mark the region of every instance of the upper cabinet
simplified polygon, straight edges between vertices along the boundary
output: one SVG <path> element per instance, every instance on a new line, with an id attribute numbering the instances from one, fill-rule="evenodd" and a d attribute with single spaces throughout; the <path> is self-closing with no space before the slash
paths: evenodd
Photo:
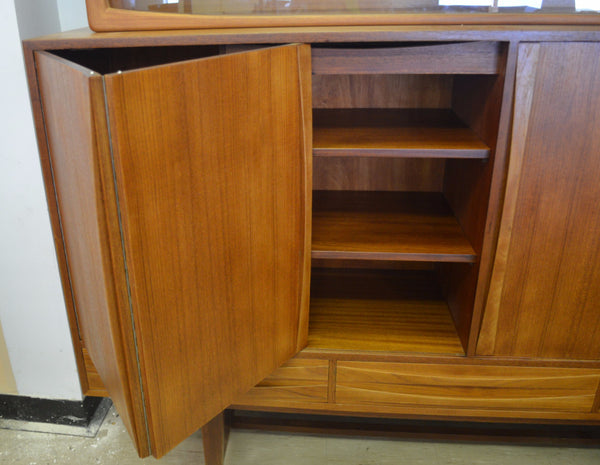
<path id="1" fill-rule="evenodd" d="M 600 43 L 531 43 L 519 45 L 514 113 L 510 159 L 500 234 L 486 310 L 477 349 L 478 354 L 538 358 L 596 360 L 600 358 L 600 81 Z"/>
<path id="2" fill-rule="evenodd" d="M 202 47 L 187 49 L 184 57 L 166 50 L 148 54 L 130 49 L 77 52 L 37 53 L 36 62 L 57 201 L 62 214 L 62 228 L 81 337 L 142 455 L 161 456 L 204 424 L 305 346 L 307 337 L 310 260 L 312 171 L 311 166 L 310 54 L 308 46 L 286 46 L 212 57 L 218 49 Z"/>
<path id="3" fill-rule="evenodd" d="M 90 27 L 97 31 L 113 31 L 209 28 L 301 26 L 396 25 L 441 25 L 564 24 L 599 24 L 598 6 L 594 2 L 574 0 L 557 0 L 533 2 L 521 2 L 498 0 L 472 2 L 461 0 L 352 0 L 189 0 L 86 0 Z"/>

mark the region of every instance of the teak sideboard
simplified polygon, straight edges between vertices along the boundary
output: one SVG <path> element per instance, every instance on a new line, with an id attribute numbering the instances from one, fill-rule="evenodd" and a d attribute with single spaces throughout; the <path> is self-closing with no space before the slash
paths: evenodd
<path id="1" fill-rule="evenodd" d="M 58 257 L 84 392 L 110 395 L 141 455 L 161 456 L 202 426 L 209 464 L 222 462 L 222 411 L 227 408 L 281 412 L 503 422 L 600 424 L 600 27 L 379 27 L 245 29 L 133 33 L 93 33 L 83 30 L 27 41 L 24 45 L 39 145 Z"/>

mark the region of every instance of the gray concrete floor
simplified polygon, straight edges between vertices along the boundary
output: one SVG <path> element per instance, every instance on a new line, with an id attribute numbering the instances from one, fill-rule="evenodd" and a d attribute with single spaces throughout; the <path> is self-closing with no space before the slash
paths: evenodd
<path id="1" fill-rule="evenodd" d="M 600 465 L 600 448 L 578 448 L 474 444 L 386 439 L 334 437 L 233 430 L 229 440 L 225 465 L 390 465 L 395 464 L 430 465 Z M 123 465 L 150 464 L 169 465 L 203 465 L 202 443 L 200 433 L 196 433 L 159 461 L 153 458 L 139 459 L 118 415 L 111 409 L 96 437 L 92 438 L 8 430 L 0 430 L 0 464 L 21 465 L 95 465 L 100 464 Z"/>

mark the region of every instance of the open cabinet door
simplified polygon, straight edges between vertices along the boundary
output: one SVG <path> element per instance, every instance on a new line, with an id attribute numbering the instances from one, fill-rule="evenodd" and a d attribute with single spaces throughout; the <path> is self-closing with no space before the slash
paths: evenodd
<path id="1" fill-rule="evenodd" d="M 92 263 L 86 261 L 85 242 L 76 247 L 80 263 L 70 268 L 74 295 L 96 293 L 100 306 L 82 308 L 86 299 L 76 302 L 80 327 L 90 355 L 142 453 L 162 456 L 300 350 L 306 344 L 310 263 L 311 144 L 310 55 L 308 46 L 294 45 L 195 60 L 99 76 L 47 54 L 38 56 L 38 76 L 43 96 L 61 93 L 64 100 L 79 85 L 79 109 L 66 111 L 54 126 L 84 125 L 48 140 L 51 159 L 63 139 L 73 136 L 86 142 L 62 151 L 63 165 L 82 164 L 84 169 L 66 166 L 59 184 L 75 184 L 63 195 L 57 190 L 58 202 L 65 195 L 79 196 L 82 188 L 88 203 L 76 206 L 67 216 L 82 215 L 94 239 Z M 96 269 L 78 287 L 74 275 L 88 265 Z M 43 108 L 60 107 L 60 97 L 43 99 Z M 66 250 L 70 240 L 65 230 Z"/>

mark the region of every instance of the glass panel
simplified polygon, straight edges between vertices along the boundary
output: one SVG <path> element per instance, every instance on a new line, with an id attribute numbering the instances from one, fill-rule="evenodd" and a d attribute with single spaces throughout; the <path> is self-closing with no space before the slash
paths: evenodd
<path id="1" fill-rule="evenodd" d="M 439 13 L 518 13 L 527 14 L 544 13 L 563 14 L 600 12 L 600 0 L 108 0 L 113 8 L 143 11 L 153 11 L 169 13 L 185 13 L 211 15 L 266 15 L 323 14 L 340 14 L 409 13 L 416 14 Z"/>

